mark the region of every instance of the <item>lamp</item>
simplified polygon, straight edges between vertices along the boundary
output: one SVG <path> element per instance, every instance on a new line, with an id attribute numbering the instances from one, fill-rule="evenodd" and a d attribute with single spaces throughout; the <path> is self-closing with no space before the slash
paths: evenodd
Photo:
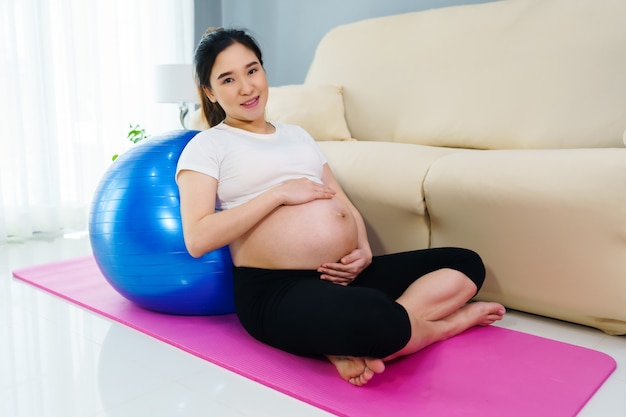
<path id="1" fill-rule="evenodd" d="M 199 100 L 195 82 L 193 75 L 193 69 L 191 64 L 165 64 L 155 66 L 155 101 L 162 103 L 178 103 L 179 107 L 179 117 L 182 127 L 186 129 L 184 120 L 189 110 L 189 104 L 199 104 Z"/>

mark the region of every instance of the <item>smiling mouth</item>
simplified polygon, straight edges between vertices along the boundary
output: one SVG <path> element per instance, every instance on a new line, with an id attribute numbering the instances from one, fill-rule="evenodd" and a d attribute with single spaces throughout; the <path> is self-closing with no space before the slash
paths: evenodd
<path id="1" fill-rule="evenodd" d="M 248 107 L 254 106 L 259 100 L 259 98 L 258 96 L 253 99 L 248 101 L 241 104 L 241 106 Z"/>

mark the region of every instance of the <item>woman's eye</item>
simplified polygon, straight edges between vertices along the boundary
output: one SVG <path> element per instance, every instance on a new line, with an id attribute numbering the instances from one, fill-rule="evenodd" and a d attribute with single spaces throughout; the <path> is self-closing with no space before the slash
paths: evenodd
<path id="1" fill-rule="evenodd" d="M 230 83 L 234 81 L 233 78 L 226 78 L 223 80 L 224 84 Z"/>
<path id="2" fill-rule="evenodd" d="M 253 68 L 251 69 L 250 70 L 248 74 L 251 75 L 257 72 L 259 70 L 255 68 Z"/>

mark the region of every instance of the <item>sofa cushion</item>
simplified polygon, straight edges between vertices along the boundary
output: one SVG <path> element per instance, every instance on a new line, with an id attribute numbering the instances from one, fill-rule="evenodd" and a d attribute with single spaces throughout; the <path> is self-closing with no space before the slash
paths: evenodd
<path id="1" fill-rule="evenodd" d="M 266 117 L 268 121 L 293 124 L 301 126 L 318 141 L 339 140 L 351 140 L 351 135 L 345 120 L 342 87 L 335 85 L 286 85 L 277 87 L 270 87 L 268 102 L 266 108 Z"/>
<path id="2" fill-rule="evenodd" d="M 330 31 L 319 44 L 305 83 L 318 84 L 337 83 L 343 85 L 347 122 L 353 137 L 359 140 L 380 140 L 441 146 L 485 149 L 623 147 L 622 135 L 626 124 L 626 29 L 626 0 L 504 0 L 489 3 L 458 6 L 377 18 L 340 26 Z"/>

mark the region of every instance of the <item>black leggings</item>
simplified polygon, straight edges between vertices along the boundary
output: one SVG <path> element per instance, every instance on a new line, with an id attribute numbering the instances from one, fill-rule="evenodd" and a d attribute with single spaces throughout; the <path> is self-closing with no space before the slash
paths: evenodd
<path id="1" fill-rule="evenodd" d="M 371 264 L 348 287 L 321 280 L 316 270 L 272 270 L 244 267 L 234 267 L 235 299 L 235 308 L 242 325 L 255 338 L 274 347 L 299 355 L 314 356 L 327 354 L 382 358 L 398 351 L 407 344 L 411 336 L 411 328 L 408 315 L 404 308 L 395 301 L 415 280 L 426 274 L 442 268 L 450 268 L 462 272 L 480 288 L 486 275 L 482 259 L 474 251 L 458 248 L 434 248 L 373 257 Z"/>

